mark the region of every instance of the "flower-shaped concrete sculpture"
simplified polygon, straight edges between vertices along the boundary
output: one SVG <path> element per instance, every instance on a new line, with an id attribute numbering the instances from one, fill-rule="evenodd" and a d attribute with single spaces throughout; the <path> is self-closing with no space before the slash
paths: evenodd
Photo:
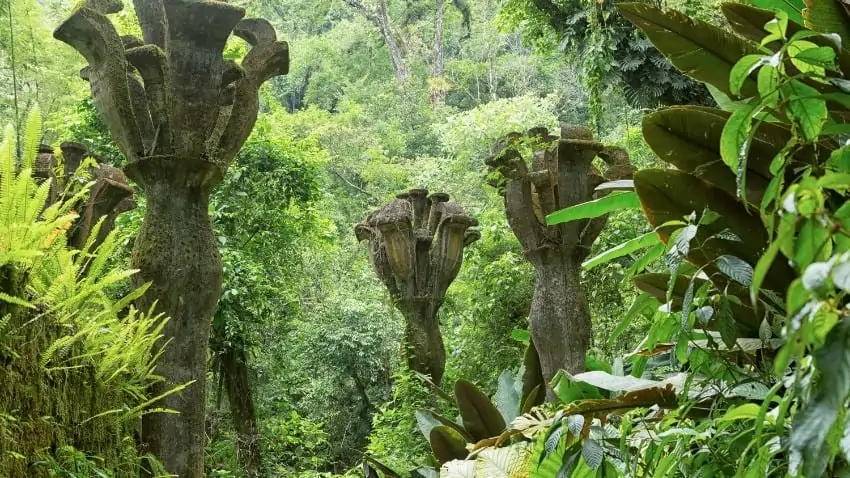
<path id="1" fill-rule="evenodd" d="M 480 238 L 480 232 L 470 228 L 477 225 L 477 221 L 466 214 L 458 204 L 450 202 L 448 194 L 434 193 L 429 196 L 427 190 L 415 189 L 401 195 L 378 211 L 369 214 L 365 220 L 356 226 L 355 232 L 359 241 L 368 239 L 370 243 L 370 259 L 377 275 L 387 288 L 395 304 L 406 320 L 405 334 L 406 360 L 411 369 L 430 376 L 435 383 L 439 383 L 445 370 L 446 357 L 437 314 L 444 300 L 447 288 L 456 277 L 461 267 L 465 247 Z"/>
<path id="2" fill-rule="evenodd" d="M 544 129 L 533 129 L 525 135 L 513 134 L 502 139 L 486 162 L 491 169 L 500 173 L 492 183 L 504 197 L 506 213 L 509 224 L 535 269 L 535 290 L 529 317 L 532 340 L 538 352 L 544 378 L 548 384 L 559 369 L 573 373 L 582 372 L 591 337 L 590 315 L 584 291 L 580 282 L 581 266 L 606 223 L 607 217 L 547 226 L 544 218 L 553 212 L 588 201 L 601 194 L 596 187 L 607 180 L 630 179 L 634 171 L 627 154 L 622 149 L 606 147 L 593 139 L 591 131 L 587 127 L 563 126 L 560 137 L 552 136 Z M 547 146 L 535 152 L 528 165 L 517 142 L 524 137 L 535 138 Z M 592 163 L 598 156 L 607 167 L 602 172 Z M 554 397 L 549 389 L 547 397 Z"/>
<path id="3" fill-rule="evenodd" d="M 133 193 L 123 172 L 119 169 L 98 160 L 98 167 L 91 167 L 88 172 L 94 182 L 85 201 L 75 206 L 79 217 L 74 223 L 67 235 L 68 245 L 75 249 L 82 249 L 89 239 L 95 225 L 102 219 L 103 222 L 91 245 L 90 250 L 96 249 L 114 228 L 116 218 L 120 214 L 134 208 Z M 63 178 L 55 178 L 56 159 L 53 148 L 47 145 L 41 145 L 38 150 L 34 171 L 35 178 L 53 180 L 48 203 L 54 203 L 65 190 L 74 174 L 88 153 L 84 145 L 71 142 L 65 142 L 60 145 L 63 159 Z"/>
<path id="4" fill-rule="evenodd" d="M 250 133 L 257 118 L 260 86 L 268 79 L 288 72 L 288 44 L 278 40 L 270 23 L 261 19 L 243 19 L 244 9 L 215 0 L 138 0 L 134 2 L 144 39 L 119 35 L 106 15 L 121 11 L 122 0 L 84 0 L 54 33 L 55 37 L 77 49 L 89 63 L 80 75 L 90 82 L 93 100 L 103 120 L 127 160 L 124 170 L 129 178 L 139 184 L 147 200 L 146 215 L 134 245 L 133 266 L 141 271 L 134 278 L 138 284 L 152 282 L 138 306 L 145 311 L 156 302 L 156 310 L 170 318 L 162 333 L 170 342 L 157 364 L 157 372 L 166 378 L 153 395 L 191 381 L 195 382 L 179 394 L 170 395 L 156 405 L 178 411 L 179 415 L 155 413 L 144 416 L 141 440 L 165 463 L 167 469 L 182 478 L 203 476 L 205 377 L 210 322 L 220 293 L 222 268 L 208 213 L 209 196 Z M 232 33 L 252 46 L 241 63 L 223 59 L 223 50 Z"/>

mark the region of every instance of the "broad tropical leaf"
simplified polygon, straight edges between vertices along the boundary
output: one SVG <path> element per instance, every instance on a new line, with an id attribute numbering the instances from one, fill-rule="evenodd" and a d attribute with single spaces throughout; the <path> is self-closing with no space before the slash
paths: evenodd
<path id="1" fill-rule="evenodd" d="M 707 182 L 725 191 L 732 196 L 737 196 L 737 186 L 735 173 L 723 164 L 720 152 L 720 143 L 723 129 L 731 113 L 718 109 L 699 107 L 672 107 L 645 116 L 643 122 L 643 133 L 648 145 L 662 160 L 694 175 Z M 747 165 L 747 196 L 751 203 L 759 204 L 772 175 L 769 168 L 772 160 L 791 136 L 789 131 L 777 126 L 769 125 L 759 129 L 753 140 Z"/>
<path id="2" fill-rule="evenodd" d="M 771 15 L 773 19 L 773 12 L 782 11 L 788 13 L 789 19 L 801 25 L 803 24 L 803 18 L 802 13 L 805 6 L 803 0 L 747 0 L 741 3 L 747 3 L 761 9 L 766 9 Z M 729 5 L 738 5 L 733 3 L 726 3 L 721 6 L 724 8 Z"/>
<path id="3" fill-rule="evenodd" d="M 657 49 L 669 59 L 674 66 L 685 74 L 695 79 L 712 85 L 730 96 L 729 81 L 730 72 L 739 59 L 749 54 L 759 53 L 756 46 L 707 23 L 689 18 L 683 14 L 673 11 L 664 11 L 651 5 L 642 3 L 620 3 L 618 7 L 623 16 L 645 32 Z M 754 96 L 757 91 L 755 79 L 750 77 L 743 85 L 742 92 L 744 96 Z"/>
<path id="4" fill-rule="evenodd" d="M 560 210 L 546 216 L 546 221 L 548 225 L 552 225 L 584 219 L 600 217 L 618 210 L 641 207 L 635 193 L 631 191 L 627 192 L 618 191 L 610 194 L 598 199 L 580 204 Z"/>
<path id="5" fill-rule="evenodd" d="M 601 184 L 594 189 L 597 191 L 614 190 L 629 191 L 633 190 L 634 184 L 632 180 L 617 180 L 613 181 L 609 181 Z"/>
<path id="6" fill-rule="evenodd" d="M 581 373 L 573 376 L 573 379 L 579 381 L 587 383 L 601 389 L 616 392 L 620 392 L 649 387 L 659 384 L 657 382 L 629 376 L 618 376 L 599 371 Z"/>
<path id="7" fill-rule="evenodd" d="M 521 404 L 521 383 L 515 377 L 513 372 L 509 370 L 504 370 L 500 375 L 498 381 L 498 387 L 494 399 L 496 407 L 503 416 L 505 423 L 510 423 L 519 415 Z"/>
<path id="8" fill-rule="evenodd" d="M 442 464 L 457 459 L 461 460 L 466 458 L 469 453 L 466 448 L 466 442 L 460 434 L 453 429 L 443 425 L 432 427 L 429 437 L 429 442 L 433 453 L 438 462 Z"/>
<path id="9" fill-rule="evenodd" d="M 850 22 L 847 21 L 844 11 L 839 3 L 840 0 L 805 0 L 806 8 L 803 13 L 806 27 L 814 31 L 821 33 L 832 33 L 837 34 L 841 37 L 843 46 L 846 49 L 850 48 Z"/>
<path id="10" fill-rule="evenodd" d="M 546 385 L 537 351 L 532 341 L 526 349 L 523 362 L 523 368 L 521 406 L 523 412 L 526 412 L 535 406 L 542 404 L 545 398 L 546 392 Z"/>
<path id="11" fill-rule="evenodd" d="M 461 416 L 464 428 L 468 431 L 475 441 L 481 440 L 497 436 L 505 430 L 506 426 L 504 418 L 488 397 L 470 382 L 463 380 L 457 380 L 454 388 L 457 403 Z"/>
<path id="12" fill-rule="evenodd" d="M 585 270 L 589 270 L 601 264 L 607 263 L 614 259 L 628 255 L 645 248 L 650 247 L 661 242 L 659 236 L 654 232 L 649 232 L 611 248 L 585 261 L 582 266 Z"/>
<path id="13" fill-rule="evenodd" d="M 523 478 L 528 475 L 529 461 L 531 454 L 531 447 L 528 442 L 521 442 L 511 446 L 502 448 L 489 448 L 482 451 L 476 458 L 475 471 L 475 478 Z"/>
<path id="14" fill-rule="evenodd" d="M 646 312 L 646 311 L 656 309 L 660 302 L 650 294 L 645 293 L 636 296 L 629 308 L 620 320 L 620 321 L 612 332 L 609 340 L 609 344 L 616 340 L 637 316 Z"/>
<path id="15" fill-rule="evenodd" d="M 475 462 L 471 460 L 452 460 L 442 465 L 440 472 L 440 478 L 475 478 Z"/>
<path id="16" fill-rule="evenodd" d="M 768 241 L 767 233 L 758 218 L 750 213 L 741 203 L 724 191 L 703 181 L 691 174 L 682 171 L 649 169 L 635 173 L 635 184 L 646 215 L 652 225 L 656 227 L 663 240 L 667 242 L 675 227 L 657 227 L 672 221 L 679 221 L 695 212 L 700 213 L 707 210 L 717 213 L 718 217 L 715 221 L 700 226 L 695 240 L 703 247 L 691 249 L 687 256 L 689 262 L 699 267 L 706 266 L 710 276 L 716 269 L 710 265 L 718 257 L 728 254 L 740 258 L 750 264 L 756 263 Z M 794 277 L 794 272 L 787 263 L 776 261 L 765 279 L 765 286 L 772 290 L 785 290 Z M 738 242 L 709 239 L 728 230 L 743 241 Z"/>

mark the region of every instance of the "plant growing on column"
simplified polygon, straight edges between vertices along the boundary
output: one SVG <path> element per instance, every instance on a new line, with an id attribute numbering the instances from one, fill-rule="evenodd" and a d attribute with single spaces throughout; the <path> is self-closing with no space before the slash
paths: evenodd
<path id="1" fill-rule="evenodd" d="M 133 278 L 139 283 L 153 283 L 138 305 L 144 311 L 153 306 L 170 319 L 163 332 L 170 343 L 159 360 L 157 372 L 166 378 L 158 393 L 187 382 L 195 382 L 182 393 L 169 396 L 158 405 L 178 411 L 180 415 L 148 414 L 142 424 L 142 442 L 163 461 L 170 472 L 182 477 L 201 477 L 203 470 L 206 357 L 211 319 L 220 291 L 222 276 L 221 262 L 208 213 L 209 195 L 254 127 L 258 112 L 258 88 L 267 80 L 288 71 L 288 46 L 277 39 L 271 24 L 261 19 L 243 19 L 244 9 L 216 0 L 139 0 L 134 3 L 144 37 L 119 36 L 106 15 L 122 10 L 121 0 L 89 0 L 79 5 L 53 35 L 78 50 L 89 62 L 82 75 L 90 82 L 94 103 L 127 161 L 123 171 L 140 186 L 147 199 L 147 211 L 133 250 L 133 266 L 141 271 Z M 241 64 L 222 58 L 223 49 L 232 32 L 252 45 Z"/>
<path id="2" fill-rule="evenodd" d="M 603 217 L 546 227 L 546 216 L 561 209 L 588 201 L 600 194 L 595 188 L 607 180 L 630 178 L 634 170 L 625 151 L 618 148 L 608 148 L 593 139 L 591 131 L 587 127 L 563 126 L 560 138 L 549 134 L 545 129 L 533 129 L 525 136 L 542 140 L 543 148 L 536 150 L 540 142 L 532 140 L 533 157 L 528 165 L 523 155 L 523 148 L 528 149 L 523 134 L 510 134 L 495 146 L 493 155 L 485 161 L 496 174 L 491 182 L 503 194 L 508 222 L 535 271 L 535 289 L 529 318 L 532 340 L 539 356 L 544 378 L 548 384 L 560 368 L 572 374 L 583 371 L 592 331 L 590 314 L 580 278 L 582 262 L 587 258 L 593 244 L 603 229 L 607 218 Z M 592 163 L 599 157 L 607 167 L 604 173 Z M 554 397 L 551 388 L 546 394 L 550 399 Z"/>
<path id="3" fill-rule="evenodd" d="M 446 357 L 437 314 L 450 284 L 456 277 L 462 264 L 464 248 L 481 237 L 480 233 L 470 227 L 477 226 L 477 220 L 467 215 L 459 205 L 449 201 L 448 194 L 436 193 L 429 195 L 426 189 L 414 189 L 402 194 L 378 211 L 372 213 L 354 229 L 358 240 L 369 240 L 370 258 L 377 276 L 387 288 L 396 306 L 405 318 L 406 323 L 404 335 L 407 365 L 413 370 L 430 376 L 438 385 L 444 373 Z"/>

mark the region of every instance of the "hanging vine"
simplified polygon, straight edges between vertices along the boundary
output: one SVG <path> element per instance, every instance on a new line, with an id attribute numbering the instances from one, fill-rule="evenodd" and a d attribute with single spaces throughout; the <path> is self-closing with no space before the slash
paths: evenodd
<path id="1" fill-rule="evenodd" d="M 588 92 L 588 104 L 590 115 L 590 124 L 596 134 L 600 134 L 601 119 L 604 113 L 604 105 L 603 98 L 605 90 L 604 78 L 608 76 L 613 60 L 610 44 L 607 40 L 604 30 L 610 11 L 602 7 L 602 2 L 595 0 L 582 0 L 583 6 L 587 12 L 586 17 L 588 26 L 585 46 L 582 56 L 582 76 Z"/>

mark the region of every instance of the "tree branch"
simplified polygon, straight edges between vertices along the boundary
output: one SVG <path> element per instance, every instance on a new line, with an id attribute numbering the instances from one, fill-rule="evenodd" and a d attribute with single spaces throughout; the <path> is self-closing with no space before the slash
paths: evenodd
<path id="1" fill-rule="evenodd" d="M 370 9 L 359 0 L 343 0 L 346 4 L 360 11 L 369 21 L 373 23 L 380 28 L 381 24 L 378 14 Z"/>

